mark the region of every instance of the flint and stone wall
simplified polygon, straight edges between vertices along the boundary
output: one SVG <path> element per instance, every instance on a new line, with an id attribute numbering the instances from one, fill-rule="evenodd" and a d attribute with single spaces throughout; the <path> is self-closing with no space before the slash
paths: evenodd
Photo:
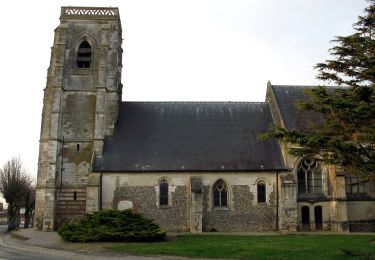
<path id="1" fill-rule="evenodd" d="M 229 231 L 234 232 L 257 231 L 276 231 L 276 214 L 275 193 L 272 191 L 268 196 L 267 203 L 257 203 L 253 193 L 248 185 L 232 185 L 230 187 L 231 205 L 229 205 L 228 209 L 218 208 L 212 207 L 210 201 L 212 201 L 210 189 L 213 187 L 207 186 L 204 187 L 204 193 L 203 202 L 204 206 L 203 215 L 203 231 L 215 231 L 224 232 Z"/>
<path id="2" fill-rule="evenodd" d="M 275 231 L 277 223 L 275 179 L 276 181 L 276 173 L 194 173 L 194 175 L 186 173 L 103 173 L 102 190 L 102 203 L 103 209 L 121 208 L 124 204 L 152 219 L 168 231 L 190 231 L 191 198 L 190 179 L 199 177 L 203 180 L 202 213 L 202 231 L 236 231 L 240 232 L 249 231 Z M 212 187 L 219 178 L 223 180 L 228 188 L 228 207 L 218 209 L 213 206 L 213 196 Z M 163 178 L 167 179 L 169 184 L 169 206 L 159 206 L 159 198 L 158 181 Z M 266 203 L 257 203 L 257 183 L 260 179 L 266 183 Z"/>
<path id="3" fill-rule="evenodd" d="M 155 222 L 168 231 L 189 231 L 188 220 L 189 213 L 188 196 L 188 191 L 186 186 L 177 186 L 171 194 L 172 202 L 169 207 L 158 207 L 156 192 L 155 187 L 139 186 L 122 186 L 115 189 L 113 200 L 113 208 L 115 209 L 119 208 L 119 202 L 124 201 L 131 201 L 133 204 L 133 211 L 142 213 L 147 218 L 155 220 Z"/>

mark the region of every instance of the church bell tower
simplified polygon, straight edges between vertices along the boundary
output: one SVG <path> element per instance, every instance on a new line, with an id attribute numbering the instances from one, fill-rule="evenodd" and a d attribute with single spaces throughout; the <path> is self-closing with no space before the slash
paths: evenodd
<path id="1" fill-rule="evenodd" d="M 105 136 L 113 135 L 114 125 L 117 119 L 118 111 L 118 105 L 121 100 L 122 87 L 121 80 L 122 58 L 122 31 L 118 8 L 65 7 L 61 7 L 60 24 L 55 30 L 54 42 L 51 52 L 51 58 L 44 95 L 39 153 L 35 216 L 34 225 L 39 230 L 50 231 L 87 213 L 98 209 L 98 178 L 90 173 L 93 158 L 102 153 L 103 143 Z"/>

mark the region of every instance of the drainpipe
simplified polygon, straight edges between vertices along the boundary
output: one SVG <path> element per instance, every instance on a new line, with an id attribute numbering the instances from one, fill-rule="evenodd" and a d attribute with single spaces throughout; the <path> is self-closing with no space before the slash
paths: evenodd
<path id="1" fill-rule="evenodd" d="M 63 178 L 62 177 L 63 171 L 63 167 L 64 151 L 64 136 L 62 136 L 62 141 L 61 156 L 60 172 L 60 194 L 62 190 L 62 182 Z"/>
<path id="2" fill-rule="evenodd" d="M 102 208 L 102 172 L 100 172 L 99 187 L 99 209 L 101 212 Z"/>
<path id="3" fill-rule="evenodd" d="M 277 207 L 276 216 L 276 230 L 279 231 L 279 211 L 278 213 L 279 209 L 279 184 L 278 186 L 279 178 L 279 172 L 276 172 L 276 209 Z"/>

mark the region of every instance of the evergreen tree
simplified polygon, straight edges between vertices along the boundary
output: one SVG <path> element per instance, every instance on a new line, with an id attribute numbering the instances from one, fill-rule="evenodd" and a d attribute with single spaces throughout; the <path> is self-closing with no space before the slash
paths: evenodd
<path id="1" fill-rule="evenodd" d="M 284 129 L 274 125 L 263 137 L 267 138 L 274 137 L 285 143 L 291 144 L 293 148 L 289 149 L 289 153 L 296 156 L 305 156 L 325 163 L 343 166 L 346 172 L 368 179 L 375 180 L 375 0 L 368 0 L 369 5 L 364 11 L 364 15 L 358 17 L 358 21 L 353 26 L 355 33 L 346 37 L 338 36 L 332 41 L 335 46 L 329 50 L 334 59 L 327 60 L 323 63 L 318 63 L 315 67 L 318 71 L 317 78 L 329 83 L 333 83 L 339 87 L 319 87 L 306 90 L 308 99 L 297 104 L 298 109 L 315 112 L 321 115 L 322 121 L 315 122 L 310 132 L 303 132 L 292 129 Z"/>
<path id="2" fill-rule="evenodd" d="M 135 213 L 130 209 L 122 211 L 116 210 L 105 210 L 88 214 L 83 218 L 77 220 L 71 224 L 67 224 L 58 230 L 58 233 L 64 240 L 72 242 L 151 242 L 165 240 L 166 232 L 151 220 L 145 218 L 140 214 Z"/>

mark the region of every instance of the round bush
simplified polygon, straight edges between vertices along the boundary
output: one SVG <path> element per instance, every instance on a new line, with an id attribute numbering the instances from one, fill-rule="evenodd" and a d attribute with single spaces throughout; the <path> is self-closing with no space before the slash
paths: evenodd
<path id="1" fill-rule="evenodd" d="M 86 215 L 85 217 L 71 224 L 67 224 L 57 231 L 58 233 L 64 240 L 74 242 L 92 242 L 96 241 L 107 242 L 113 242 L 117 241 L 122 242 L 144 242 L 159 241 L 165 239 L 166 233 L 162 229 L 151 220 L 145 218 L 140 214 L 134 213 L 130 210 L 118 211 L 120 210 L 105 210 Z"/>

